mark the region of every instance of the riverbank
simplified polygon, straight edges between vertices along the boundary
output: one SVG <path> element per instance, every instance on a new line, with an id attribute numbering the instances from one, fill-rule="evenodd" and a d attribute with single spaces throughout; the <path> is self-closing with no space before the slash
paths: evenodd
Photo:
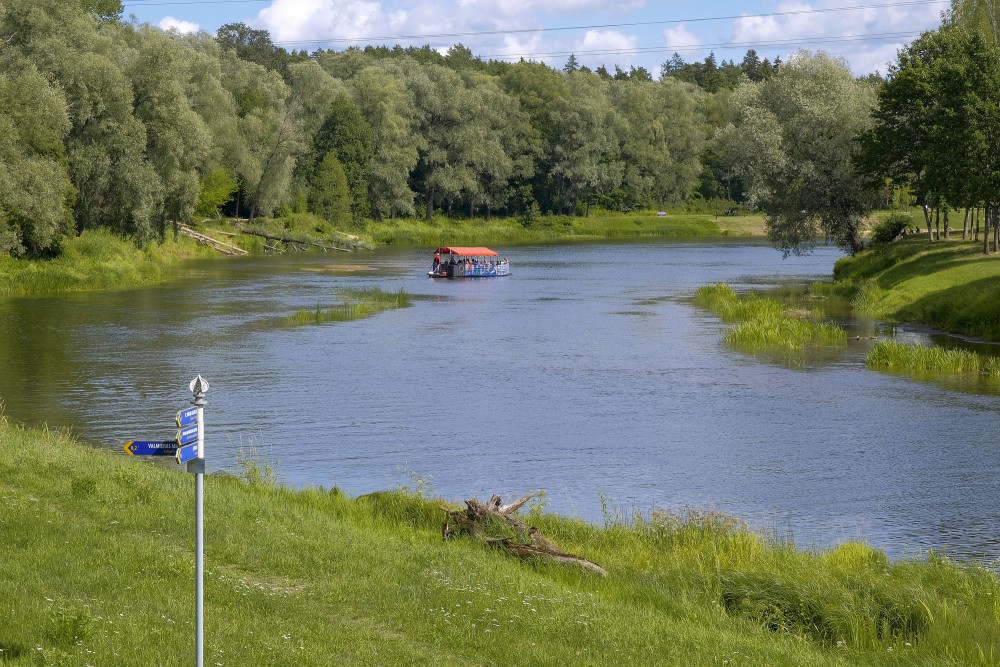
<path id="1" fill-rule="evenodd" d="M 985 340 L 1000 341 L 1000 254 L 983 255 L 981 241 L 943 240 L 932 243 L 922 236 L 907 238 L 838 260 L 834 268 L 834 277 L 837 290 L 851 295 L 853 308 L 857 314 L 892 322 L 910 322 L 923 324 L 949 332 L 977 337 Z"/>
<path id="2" fill-rule="evenodd" d="M 314 216 L 297 214 L 285 219 L 258 219 L 251 228 L 243 222 L 229 220 L 205 221 L 192 227 L 194 231 L 251 254 L 316 249 L 362 250 L 388 246 L 491 245 L 504 246 L 571 241 L 652 237 L 718 237 L 763 235 L 763 216 L 717 216 L 709 214 L 672 214 L 665 216 L 646 213 L 625 215 L 597 214 L 589 217 L 547 216 L 528 221 L 506 218 L 464 220 L 437 216 L 433 220 L 409 219 L 374 221 L 340 230 Z M 0 295 L 18 296 L 77 291 L 137 288 L 170 280 L 172 269 L 188 258 L 221 256 L 216 250 L 185 235 L 142 249 L 99 229 L 65 241 L 60 256 L 42 260 L 16 260 L 7 256 L 0 257 Z"/>
<path id="3" fill-rule="evenodd" d="M 441 541 L 442 501 L 400 491 L 350 498 L 333 489 L 292 490 L 272 484 L 259 463 L 248 459 L 231 475 L 210 475 L 205 483 L 206 541 L 206 664 L 511 665 L 993 665 L 1000 657 L 1000 626 L 995 615 L 1000 583 L 993 572 L 936 558 L 889 563 L 879 551 L 849 543 L 822 555 L 798 550 L 745 531 L 737 522 L 717 514 L 659 515 L 596 527 L 546 514 L 536 505 L 526 517 L 562 549 L 597 562 L 610 572 L 606 578 L 572 566 L 519 561 L 464 537 Z M 0 422 L 0 500 L 3 508 L 5 601 L 0 607 L 0 664 L 186 665 L 193 654 L 193 480 L 170 464 L 162 466 L 82 446 L 63 434 L 24 429 Z"/>

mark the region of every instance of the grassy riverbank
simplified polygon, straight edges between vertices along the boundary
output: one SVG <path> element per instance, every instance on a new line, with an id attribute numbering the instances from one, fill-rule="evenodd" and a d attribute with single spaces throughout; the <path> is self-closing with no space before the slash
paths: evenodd
<path id="1" fill-rule="evenodd" d="M 543 216 L 531 221 L 501 218 L 491 220 L 436 217 L 430 221 L 419 219 L 395 219 L 338 229 L 313 215 L 297 214 L 281 219 L 257 219 L 252 226 L 227 220 L 205 221 L 193 226 L 196 231 L 254 254 L 293 248 L 297 251 L 311 248 L 370 249 L 385 246 L 492 245 L 505 246 L 566 241 L 658 237 L 762 236 L 764 219 L 760 216 L 722 216 L 680 213 L 662 217 L 649 212 L 626 215 L 598 214 L 589 217 Z M 142 249 L 105 231 L 96 230 L 64 241 L 61 254 L 55 258 L 28 260 L 0 256 L 0 295 L 28 295 L 74 291 L 134 288 L 166 281 L 179 261 L 194 257 L 222 257 L 214 250 L 184 235 Z M 272 238 L 247 233 L 248 229 L 268 235 Z"/>
<path id="2" fill-rule="evenodd" d="M 396 492 L 351 499 L 333 489 L 292 490 L 269 484 L 252 462 L 234 475 L 206 478 L 206 664 L 215 665 L 844 665 L 994 665 L 1000 658 L 1000 583 L 995 573 L 938 559 L 892 563 L 866 545 L 848 544 L 821 555 L 771 543 L 718 514 L 658 515 L 596 527 L 530 510 L 529 521 L 564 549 L 600 563 L 611 573 L 605 578 L 573 567 L 519 561 L 464 537 L 441 542 L 441 502 Z M 0 665 L 188 665 L 193 661 L 193 479 L 169 468 L 78 445 L 65 436 L 0 424 L 0 504 L 4 539 L 0 545 L 0 575 L 5 593 L 0 604 Z"/>
<path id="3" fill-rule="evenodd" d="M 924 237 L 912 237 L 839 260 L 835 265 L 834 278 L 844 290 L 852 293 L 856 313 L 890 321 L 923 323 L 947 331 L 993 340 L 1000 340 L 1000 254 L 982 255 L 982 242 L 954 240 L 930 242 Z"/>

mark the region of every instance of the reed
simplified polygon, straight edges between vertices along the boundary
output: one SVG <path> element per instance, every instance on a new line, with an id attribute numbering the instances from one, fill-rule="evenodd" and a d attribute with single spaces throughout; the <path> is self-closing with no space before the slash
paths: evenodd
<path id="1" fill-rule="evenodd" d="M 382 311 L 407 307 L 411 304 L 411 296 L 401 288 L 396 292 L 384 292 L 378 287 L 359 289 L 349 289 L 341 291 L 345 301 L 328 309 L 323 309 L 318 303 L 315 309 L 301 309 L 285 319 L 285 323 L 294 325 L 319 324 L 326 322 L 345 322 L 368 318 Z"/>
<path id="2" fill-rule="evenodd" d="M 723 337 L 725 343 L 747 352 L 774 353 L 799 352 L 815 347 L 846 345 L 846 332 L 839 326 L 827 322 L 817 321 L 815 312 L 790 314 L 777 299 L 761 297 L 753 292 L 740 297 L 729 285 L 720 283 L 710 286 L 704 286 L 696 292 L 695 303 L 714 312 L 725 322 L 736 323 Z"/>
<path id="3" fill-rule="evenodd" d="M 907 344 L 894 341 L 879 341 L 868 353 L 866 363 L 870 368 L 900 371 L 915 374 L 982 374 L 994 377 L 1000 376 L 1000 357 L 985 357 L 969 350 L 934 347 Z"/>
<path id="4" fill-rule="evenodd" d="M 676 664 L 697 667 L 725 665 L 823 666 L 873 665 L 992 666 L 1000 656 L 1000 625 L 995 621 L 1000 584 L 995 571 L 931 556 L 891 563 L 879 550 L 852 542 L 822 553 L 779 543 L 720 513 L 700 511 L 636 513 L 602 527 L 546 513 L 536 504 L 524 518 L 566 551 L 597 561 L 611 573 L 605 578 L 554 563 L 520 561 L 461 537 L 441 542 L 442 506 L 455 507 L 450 501 L 403 492 L 380 492 L 352 498 L 335 488 L 293 489 L 235 470 L 205 478 L 206 664 L 235 665 L 525 665 L 530 667 Z M 16 666 L 40 664 L 142 666 L 191 664 L 193 649 L 193 529 L 191 476 L 81 445 L 65 434 L 17 427 L 0 421 L 0 506 L 3 510 L 2 572 L 7 585 L 0 611 L 0 664 Z"/>

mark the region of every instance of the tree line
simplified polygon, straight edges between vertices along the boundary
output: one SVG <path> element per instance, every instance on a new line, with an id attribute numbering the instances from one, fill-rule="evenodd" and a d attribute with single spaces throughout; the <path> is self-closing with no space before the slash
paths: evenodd
<path id="1" fill-rule="evenodd" d="M 95 227 L 106 227 L 141 244 L 166 237 L 177 224 L 221 212 L 247 218 L 308 211 L 335 223 L 420 215 L 521 216 L 526 223 L 542 214 L 584 213 L 591 207 L 622 211 L 660 208 L 701 198 L 742 201 L 767 213 L 769 234 L 777 246 L 794 253 L 825 236 L 854 252 L 862 246 L 861 224 L 888 182 L 935 206 L 986 206 L 995 220 L 997 182 L 984 158 L 992 130 L 978 124 L 952 137 L 946 153 L 937 150 L 932 133 L 948 114 L 964 113 L 986 124 L 1000 92 L 997 46 L 980 31 L 981 13 L 952 10 L 941 29 L 913 42 L 887 76 L 853 77 L 845 61 L 802 51 L 786 61 L 761 59 L 751 48 L 742 61 L 686 63 L 675 53 L 655 79 L 643 68 L 589 70 L 571 56 L 561 70 L 536 62 L 483 61 L 459 44 L 442 53 L 427 47 L 375 47 L 289 52 L 273 44 L 267 32 L 236 23 L 209 34 L 184 35 L 123 21 L 120 0 L 9 0 L 0 5 L 0 253 L 41 257 L 59 252 L 61 238 Z M 945 116 L 918 117 L 908 95 L 927 100 L 930 80 L 941 84 L 930 96 L 955 103 Z M 942 165 L 960 157 L 970 167 L 960 173 Z M 983 104 L 973 113 L 961 86 Z M 929 72 L 906 88 L 916 70 Z"/>

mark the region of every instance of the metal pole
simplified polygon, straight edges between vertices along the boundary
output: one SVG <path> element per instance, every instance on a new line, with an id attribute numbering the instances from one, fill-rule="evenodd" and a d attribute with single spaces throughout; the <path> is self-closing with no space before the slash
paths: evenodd
<path id="1" fill-rule="evenodd" d="M 195 471 L 195 556 L 196 576 L 195 589 L 196 621 L 196 667 L 203 667 L 204 645 L 204 610 L 203 606 L 204 596 L 204 536 L 203 495 L 205 450 L 204 435 L 204 416 L 205 394 L 208 388 L 208 384 L 199 374 L 192 382 L 190 386 L 194 396 L 192 403 L 197 408 L 198 438 L 198 458 L 189 462 L 189 470 Z"/>

